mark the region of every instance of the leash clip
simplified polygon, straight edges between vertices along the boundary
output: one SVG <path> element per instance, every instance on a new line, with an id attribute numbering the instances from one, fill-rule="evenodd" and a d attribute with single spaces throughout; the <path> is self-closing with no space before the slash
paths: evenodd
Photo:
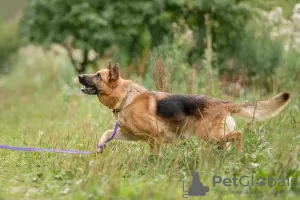
<path id="1" fill-rule="evenodd" d="M 117 121 L 119 121 L 119 114 L 121 110 L 122 109 L 114 109 L 113 112 L 116 116 L 117 117 Z"/>

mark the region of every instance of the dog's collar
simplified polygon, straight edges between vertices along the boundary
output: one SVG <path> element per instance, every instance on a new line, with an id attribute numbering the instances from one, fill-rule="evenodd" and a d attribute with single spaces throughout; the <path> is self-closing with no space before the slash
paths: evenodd
<path id="1" fill-rule="evenodd" d="M 121 109 L 121 107 L 122 109 L 128 97 L 130 92 L 132 91 L 130 89 L 129 91 L 125 97 L 124 97 L 122 101 L 118 107 L 118 108 L 112 110 L 113 113 L 116 114 L 120 113 Z"/>

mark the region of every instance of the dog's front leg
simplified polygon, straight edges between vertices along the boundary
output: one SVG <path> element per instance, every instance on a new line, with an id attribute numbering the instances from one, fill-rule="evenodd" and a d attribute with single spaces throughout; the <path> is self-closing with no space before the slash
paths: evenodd
<path id="1" fill-rule="evenodd" d="M 120 131 L 120 129 L 118 129 L 116 134 L 114 138 L 113 139 L 129 141 L 135 140 L 134 139 L 130 137 L 131 136 L 125 134 Z M 99 141 L 98 146 L 101 145 L 105 145 L 104 144 L 112 135 L 114 130 L 108 130 L 104 132 L 104 133 Z M 102 148 L 98 149 L 97 148 L 97 152 L 103 152 L 103 150 L 104 146 Z"/>

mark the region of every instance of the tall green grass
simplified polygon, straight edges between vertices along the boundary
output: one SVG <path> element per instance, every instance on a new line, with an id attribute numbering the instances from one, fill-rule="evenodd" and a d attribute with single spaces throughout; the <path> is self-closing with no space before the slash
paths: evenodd
<path id="1" fill-rule="evenodd" d="M 195 170 L 199 172 L 203 184 L 211 188 L 205 197 L 198 199 L 298 199 L 300 192 L 300 166 L 299 153 L 300 137 L 299 133 L 300 119 L 299 113 L 300 105 L 299 88 L 285 88 L 293 93 L 293 101 L 279 116 L 264 122 L 249 124 L 238 120 L 238 128 L 244 132 L 244 153 L 239 153 L 233 148 L 227 151 L 218 150 L 214 145 L 195 140 L 182 141 L 176 145 L 166 145 L 159 157 L 150 157 L 148 145 L 142 142 L 129 142 L 113 141 L 109 143 L 102 154 L 84 155 L 69 155 L 49 153 L 29 153 L 0 150 L 0 199 L 182 199 L 181 184 L 178 179 L 184 178 L 187 188 L 191 180 L 191 173 Z M 83 95 L 72 68 L 66 57 L 47 52 L 37 47 L 30 47 L 20 51 L 19 55 L 15 60 L 13 73 L 0 77 L 0 143 L 19 146 L 67 149 L 94 150 L 101 135 L 105 130 L 113 128 L 115 122 L 111 112 L 99 103 L 96 97 Z M 264 177 L 271 176 L 281 178 L 293 178 L 292 186 L 266 187 L 259 186 L 238 188 L 221 186 L 212 187 L 212 176 L 217 175 L 229 177 L 247 175 L 251 177 L 252 173 L 256 177 L 260 176 Z M 259 89 L 251 89 L 247 88 L 246 97 L 252 99 L 260 99 L 268 96 L 260 94 Z M 246 100 L 244 96 L 234 101 L 241 101 Z"/>

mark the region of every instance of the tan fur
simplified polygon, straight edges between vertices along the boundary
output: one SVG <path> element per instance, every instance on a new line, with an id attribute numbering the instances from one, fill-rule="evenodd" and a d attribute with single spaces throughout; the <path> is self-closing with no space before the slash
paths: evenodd
<path id="1" fill-rule="evenodd" d="M 239 151 L 242 151 L 242 133 L 235 129 L 235 122 L 231 115 L 236 115 L 247 119 L 262 120 L 272 117 L 279 113 L 290 101 L 290 97 L 288 93 L 282 93 L 274 97 L 264 101 L 260 101 L 255 104 L 249 104 L 218 103 L 214 99 L 207 97 L 208 109 L 199 109 L 199 116 L 184 116 L 179 122 L 161 117 L 156 114 L 157 101 L 166 98 L 169 94 L 162 92 L 149 92 L 143 87 L 129 80 L 125 80 L 120 77 L 118 70 L 108 66 L 108 69 L 103 69 L 92 75 L 88 75 L 93 81 L 100 92 L 98 96 L 99 101 L 110 109 L 116 109 L 120 112 L 114 114 L 121 124 L 115 138 L 115 139 L 135 141 L 140 140 L 148 142 L 152 153 L 158 153 L 162 143 L 170 143 L 182 138 L 191 138 L 193 135 L 202 140 L 215 142 L 220 148 L 225 149 L 231 141 L 237 145 Z M 114 130 L 108 130 L 101 137 L 99 144 L 103 144 L 111 135 Z M 101 75 L 101 79 L 96 77 L 97 74 Z"/>

